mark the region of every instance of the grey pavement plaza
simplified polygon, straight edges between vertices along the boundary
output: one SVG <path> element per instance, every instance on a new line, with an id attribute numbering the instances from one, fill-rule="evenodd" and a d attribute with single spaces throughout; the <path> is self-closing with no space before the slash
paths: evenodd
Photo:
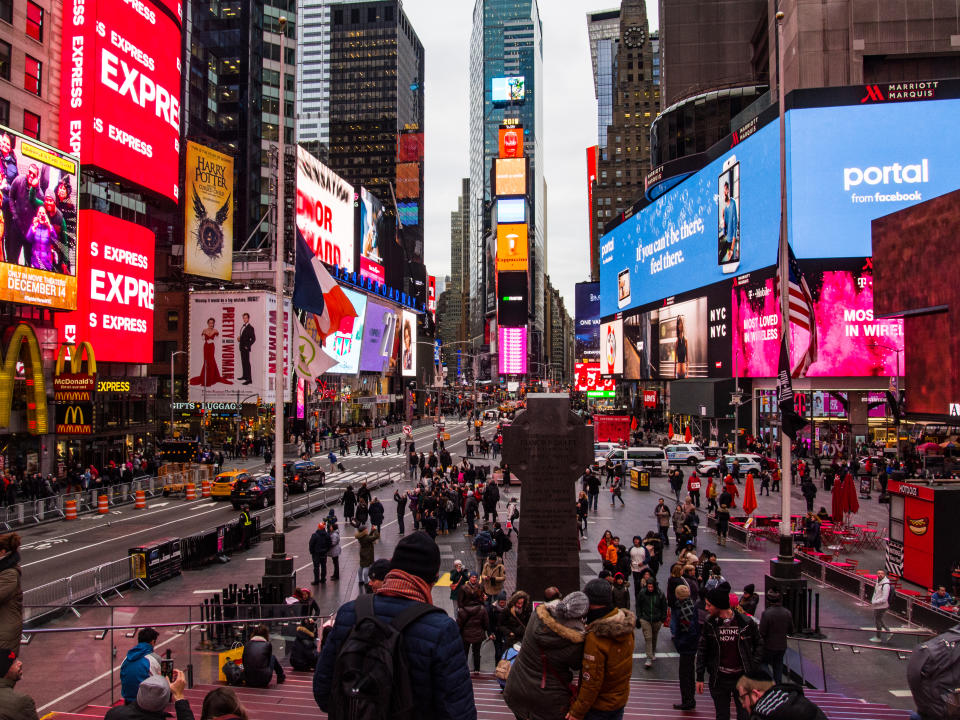
<path id="1" fill-rule="evenodd" d="M 197 605 L 229 584 L 257 584 L 271 544 L 264 541 L 247 552 L 234 555 L 231 562 L 189 572 L 146 591 L 133 589 L 109 600 L 109 607 L 82 607 L 79 618 L 68 614 L 45 626 L 51 628 L 87 627 L 105 624 L 144 624 L 198 620 Z M 75 709 L 89 703 L 110 704 L 110 636 L 98 641 L 94 631 L 37 634 L 23 649 L 25 672 L 20 688 L 35 697 L 40 711 Z M 913 709 L 905 678 L 906 660 L 893 653 L 865 650 L 856 655 L 848 648 L 792 641 L 790 654 L 816 687 L 822 688 L 824 664 L 829 690 L 897 707 Z M 581 544 L 580 567 L 584 583 L 602 568 L 595 544 L 608 527 L 628 545 L 631 537 L 656 528 L 652 510 L 661 495 L 672 497 L 665 478 L 654 478 L 650 492 L 625 489 L 626 507 L 611 508 L 606 492 L 601 493 L 598 513 L 591 512 L 587 536 Z M 810 580 L 809 587 L 821 595 L 821 621 L 829 640 L 863 643 L 873 634 L 871 609 L 849 596 Z M 776 548 L 771 542 L 749 550 L 731 541 L 720 548 L 702 520 L 698 548 L 715 550 L 724 575 L 738 594 L 746 583 L 754 583 L 762 591 L 763 577 Z M 82 542 L 53 543 L 24 560 L 24 585 L 30 587 L 32 570 L 49 566 L 64 575 L 80 569 L 72 558 L 94 552 L 101 562 L 127 554 L 123 549 L 133 538 L 110 541 L 111 528 L 101 528 L 92 535 L 96 547 L 84 552 Z M 340 580 L 312 587 L 322 614 L 327 615 L 358 594 L 356 542 L 349 531 L 344 533 Z M 196 633 L 181 633 L 182 628 L 164 628 L 158 643 L 161 650 L 172 649 L 178 668 L 192 661 L 198 681 L 209 681 L 217 660 L 196 649 L 200 642 Z M 634 677 L 673 680 L 677 677 L 677 660 L 667 627 L 659 634 L 657 659 L 652 669 L 644 669 L 644 641 L 641 632 L 636 633 Z M 306 548 L 308 539 L 325 511 L 297 519 L 287 533 L 287 549 L 295 558 L 298 585 L 310 587 L 312 565 Z M 191 504 L 179 500 L 159 510 L 167 534 L 177 534 L 176 519 L 206 512 L 214 525 L 236 515 L 231 509 L 201 501 Z M 476 565 L 464 525 L 438 538 L 444 573 L 452 569 L 454 560 L 461 558 L 468 568 Z M 402 456 L 381 457 L 377 448 L 372 457 L 346 456 L 344 477 L 356 486 L 364 474 L 402 467 Z M 374 492 L 387 508 L 381 540 L 376 544 L 376 557 L 389 558 L 399 536 L 391 485 Z M 905 623 L 895 618 L 889 622 L 897 631 L 889 645 L 907 649 L 917 644 L 919 628 L 897 628 Z M 882 526 L 886 521 L 886 506 L 880 505 L 874 499 L 862 501 L 858 521 L 877 520 Z M 469 430 L 464 423 L 448 422 L 449 448 L 458 458 Z M 514 550 L 506 555 L 508 593 L 515 589 L 516 549 L 522 538 L 514 537 Z M 54 541 L 66 528 L 45 526 L 25 533 L 25 543 L 35 542 L 34 534 Z M 453 605 L 443 578 L 434 591 L 434 603 L 452 613 Z M 119 661 L 135 640 L 117 630 L 111 640 Z M 760 497 L 758 513 L 771 514 L 779 509 L 780 496 Z M 658 579 L 664 588 L 675 546 L 672 537 Z M 494 663 L 492 643 L 484 644 L 481 669 L 492 672 Z M 429 447 L 432 428 L 422 428 L 414 433 L 418 449 Z M 861 565 L 872 567 L 883 560 L 877 551 L 859 553 Z M 521 493 L 519 488 L 505 489 L 500 507 L 502 513 L 508 499 Z M 829 505 L 829 494 L 821 489 L 816 506 Z M 803 499 L 794 492 L 794 513 L 802 506 Z M 113 535 L 127 535 L 119 522 Z M 409 510 L 406 519 L 407 532 L 413 531 Z M 75 556 L 54 557 L 75 550 Z M 404 479 L 400 489 L 413 487 Z M 338 482 L 336 473 L 327 480 Z"/>

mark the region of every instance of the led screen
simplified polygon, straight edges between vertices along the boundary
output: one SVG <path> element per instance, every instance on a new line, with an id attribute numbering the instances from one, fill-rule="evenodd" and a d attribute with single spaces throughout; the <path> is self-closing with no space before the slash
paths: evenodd
<path id="1" fill-rule="evenodd" d="M 396 166 L 396 178 L 397 180 L 395 192 L 397 199 L 411 199 L 420 197 L 420 163 L 411 162 L 407 163 L 398 163 Z"/>
<path id="2" fill-rule="evenodd" d="M 776 260 L 779 207 L 778 162 L 778 125 L 774 123 L 766 126 L 659 199 L 622 223 L 601 239 L 601 315 L 605 317 L 720 281 L 734 273 L 740 274 L 772 265 Z"/>
<path id="3" fill-rule="evenodd" d="M 623 371 L 622 341 L 623 337 L 623 321 L 619 319 L 601 325 L 600 336 L 601 345 L 600 352 L 600 366 L 602 375 L 620 375 Z"/>
<path id="4" fill-rule="evenodd" d="M 495 162 L 495 194 L 499 196 L 525 195 L 527 190 L 526 173 L 526 162 L 524 158 L 507 159 L 497 158 Z"/>
<path id="5" fill-rule="evenodd" d="M 526 202 L 524 198 L 499 198 L 496 202 L 496 219 L 498 224 L 521 223 L 526 223 Z"/>
<path id="6" fill-rule="evenodd" d="M 524 153 L 524 146 L 523 144 L 524 132 L 522 127 L 509 127 L 511 128 L 500 127 L 498 141 L 500 158 L 516 158 L 523 157 Z"/>
<path id="7" fill-rule="evenodd" d="M 494 103 L 522 102 L 525 98 L 525 80 L 524 76 L 513 76 L 509 77 L 492 77 L 491 84 L 492 93 L 491 98 Z"/>
<path id="8" fill-rule="evenodd" d="M 601 371 L 599 362 L 577 362 L 575 365 L 575 385 L 574 390 L 581 392 L 596 392 L 600 391 L 605 392 L 615 391 L 616 387 L 616 381 L 612 378 L 602 378 Z"/>
<path id="9" fill-rule="evenodd" d="M 86 165 L 96 166 L 176 201 L 179 197 L 181 42 L 180 25 L 147 0 L 68 0 L 64 13 L 61 62 L 60 141 Z"/>
<path id="10" fill-rule="evenodd" d="M 528 313 L 528 276 L 526 272 L 502 272 L 496 274 L 497 303 L 497 317 L 498 323 L 508 326 L 517 326 L 526 324 Z"/>
<path id="11" fill-rule="evenodd" d="M 526 271 L 528 264 L 528 244 L 527 225 L 523 224 L 497 225 L 497 243 L 496 268 L 497 272 Z"/>
<path id="12" fill-rule="evenodd" d="M 413 312 L 402 310 L 401 341 L 401 373 L 403 376 L 412 377 L 416 375 L 417 336 L 417 320 L 416 316 Z"/>
<path id="13" fill-rule="evenodd" d="M 499 370 L 500 375 L 510 375 L 527 374 L 527 326 L 515 327 L 498 326 Z"/>
<path id="14" fill-rule="evenodd" d="M 324 343 L 324 350 L 333 358 L 339 363 L 327 372 L 352 375 L 358 373 L 363 337 L 364 320 L 367 303 L 367 296 L 348 289 L 342 288 L 357 314 L 357 317 L 346 317 L 341 320 L 340 328 L 328 337 Z"/>
<path id="15" fill-rule="evenodd" d="M 599 371 L 600 327 L 600 306 L 599 283 L 578 283 L 575 287 L 575 361 L 585 363 L 595 363 Z"/>
<path id="16" fill-rule="evenodd" d="M 79 166 L 76 158 L 0 125 L 0 159 L 4 171 L 0 175 L 0 195 L 2 199 L 2 217 L 0 230 L 0 300 L 68 310 L 76 309 L 78 302 L 77 276 L 78 272 L 78 240 L 77 209 Z"/>
<path id="17" fill-rule="evenodd" d="M 297 146 L 297 226 L 307 243 L 322 262 L 352 271 L 354 267 L 354 188 L 307 152 L 303 147 Z"/>
<path id="18" fill-rule="evenodd" d="M 383 261 L 380 250 L 380 238 L 383 225 L 384 208 L 379 199 L 365 188 L 361 186 L 360 195 L 360 246 L 361 256 L 374 263 L 381 264 Z"/>
<path id="19" fill-rule="evenodd" d="M 359 367 L 360 371 L 384 373 L 395 369 L 395 360 L 394 349 L 400 318 L 398 311 L 370 300 L 367 305 Z"/>
<path id="20" fill-rule="evenodd" d="M 55 318 L 60 341 L 70 343 L 91 341 L 97 360 L 106 362 L 153 363 L 153 329 L 155 294 L 154 283 L 154 262 L 155 234 L 147 228 L 92 210 L 80 210 L 80 271 L 78 279 L 78 299 L 76 311 L 56 314 Z"/>

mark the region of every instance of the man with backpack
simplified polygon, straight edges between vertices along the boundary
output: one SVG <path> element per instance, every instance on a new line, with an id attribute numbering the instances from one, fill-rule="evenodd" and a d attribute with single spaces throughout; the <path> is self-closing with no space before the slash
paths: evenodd
<path id="1" fill-rule="evenodd" d="M 477 569 L 481 568 L 489 555 L 496 552 L 496 544 L 493 538 L 488 525 L 484 524 L 481 531 L 472 542 L 477 556 Z"/>
<path id="2" fill-rule="evenodd" d="M 326 582 L 327 568 L 327 556 L 332 546 L 330 536 L 326 529 L 326 524 L 322 522 L 318 525 L 317 530 L 313 533 L 309 541 L 309 551 L 312 559 L 314 574 L 313 585 L 323 584 Z"/>
<path id="3" fill-rule="evenodd" d="M 441 561 L 439 547 L 423 532 L 415 532 L 400 539 L 391 559 L 391 569 L 376 595 L 361 595 L 357 600 L 345 603 L 338 611 L 332 631 L 323 645 L 313 684 L 314 697 L 319 707 L 332 720 L 385 720 L 389 718 L 407 720 L 476 720 L 477 714 L 472 685 L 457 623 L 439 608 L 432 607 L 432 586 L 438 578 Z"/>

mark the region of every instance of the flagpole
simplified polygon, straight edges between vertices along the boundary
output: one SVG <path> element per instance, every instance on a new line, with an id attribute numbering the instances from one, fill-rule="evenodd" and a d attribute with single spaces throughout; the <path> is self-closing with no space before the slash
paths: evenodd
<path id="1" fill-rule="evenodd" d="M 778 245 L 778 267 L 780 295 L 781 328 L 787 357 L 788 373 L 790 353 L 788 251 L 786 154 L 785 99 L 783 76 L 784 53 L 783 40 L 783 23 L 785 15 L 779 10 L 776 15 L 778 49 L 777 80 L 779 115 L 780 209 L 780 241 Z M 781 445 L 781 515 L 779 549 L 779 558 L 781 562 L 793 562 L 793 543 L 791 523 L 792 485 L 791 450 L 791 440 L 785 436 L 783 418 L 781 413 L 780 441 Z"/>

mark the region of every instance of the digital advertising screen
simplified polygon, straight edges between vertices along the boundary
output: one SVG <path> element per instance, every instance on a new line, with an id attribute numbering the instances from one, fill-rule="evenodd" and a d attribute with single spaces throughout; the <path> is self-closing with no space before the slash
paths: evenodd
<path id="1" fill-rule="evenodd" d="M 370 300 L 367 304 L 363 341 L 361 351 L 359 369 L 366 372 L 388 372 L 395 368 L 394 348 L 400 322 L 400 316 L 397 310 Z"/>
<path id="2" fill-rule="evenodd" d="M 527 165 L 525 158 L 494 158 L 495 168 L 495 196 L 513 196 L 526 195 L 527 191 L 526 169 Z"/>
<path id="3" fill-rule="evenodd" d="M 401 375 L 407 377 L 416 377 L 417 338 L 417 321 L 416 314 L 403 309 L 401 319 L 401 340 L 400 345 Z"/>
<path id="4" fill-rule="evenodd" d="M 518 326 L 526 324 L 528 316 L 528 299 L 529 295 L 528 272 L 498 272 L 496 276 L 496 306 L 498 323 L 508 326 Z"/>
<path id="5" fill-rule="evenodd" d="M 574 367 L 575 373 L 574 390 L 580 392 L 611 392 L 616 390 L 616 381 L 612 378 L 602 378 L 601 371 L 599 362 L 577 362 Z"/>
<path id="6" fill-rule="evenodd" d="M 595 363 L 599 370 L 600 328 L 600 304 L 599 283 L 576 283 L 575 288 L 575 361 L 582 363 Z"/>
<path id="7" fill-rule="evenodd" d="M 68 0 L 64 12 L 61 65 L 62 73 L 60 105 L 60 142 L 85 165 L 95 166 L 175 201 L 179 200 L 181 49 L 180 25 L 148 0 Z"/>
<path id="8" fill-rule="evenodd" d="M 427 311 L 433 316 L 434 320 L 436 316 L 437 304 L 436 281 L 436 276 L 428 276 L 427 281 Z"/>
<path id="9" fill-rule="evenodd" d="M 499 128 L 498 144 L 499 154 L 499 158 L 518 158 L 524 156 L 524 131 L 521 125 L 516 127 L 503 127 Z"/>
<path id="10" fill-rule="evenodd" d="M 421 162 L 424 158 L 424 133 L 415 131 L 409 132 L 405 131 L 398 134 L 398 145 L 397 160 L 400 162 Z"/>
<path id="11" fill-rule="evenodd" d="M 420 170 L 421 164 L 417 162 L 400 163 L 398 162 L 396 166 L 396 187 L 395 192 L 397 200 L 406 199 L 414 199 L 420 197 Z"/>
<path id="12" fill-rule="evenodd" d="M 526 223 L 526 199 L 522 198 L 500 198 L 496 200 L 496 220 L 498 224 Z"/>
<path id="13" fill-rule="evenodd" d="M 365 188 L 361 186 L 360 193 L 360 244 L 361 256 L 374 263 L 383 264 L 383 259 L 380 252 L 380 234 L 383 225 L 384 207 L 378 198 Z"/>
<path id="14" fill-rule="evenodd" d="M 3 199 L 0 223 L 0 300 L 58 309 L 72 310 L 78 307 L 78 254 L 83 251 L 78 245 L 78 221 L 79 163 L 77 158 L 0 125 L 0 159 L 3 171 L 0 175 L 0 195 Z"/>
<path id="15" fill-rule="evenodd" d="M 498 326 L 498 366 L 500 375 L 518 375 L 527 373 L 527 326 L 510 327 Z"/>
<path id="16" fill-rule="evenodd" d="M 621 375 L 623 371 L 623 356 L 622 351 L 623 329 L 623 322 L 621 318 L 610 322 L 601 324 L 600 333 L 601 346 L 600 351 L 600 366 L 602 375 L 606 376 L 613 375 Z"/>
<path id="17" fill-rule="evenodd" d="M 521 102 L 525 100 L 525 80 L 524 76 L 511 76 L 507 77 L 494 77 L 491 81 L 491 100 L 495 103 L 506 103 Z"/>
<path id="18" fill-rule="evenodd" d="M 601 238 L 601 316 L 606 317 L 721 281 L 735 273 L 740 274 L 773 265 L 776 261 L 780 201 L 779 180 L 778 124 L 773 123 L 764 127 Z"/>
<path id="19" fill-rule="evenodd" d="M 73 343 L 88 341 L 93 345 L 96 360 L 108 362 L 153 363 L 153 331 L 155 296 L 154 276 L 155 234 L 147 228 L 92 210 L 80 210 L 80 273 L 78 277 L 78 300 L 76 311 L 54 314 L 60 342 Z"/>
<path id="20" fill-rule="evenodd" d="M 528 228 L 526 224 L 506 224 L 497 226 L 497 237 L 496 270 L 500 272 L 526 271 L 528 267 Z"/>
<path id="21" fill-rule="evenodd" d="M 657 311 L 656 326 L 658 340 L 657 345 L 658 351 L 655 359 L 659 376 L 666 379 L 708 378 L 707 317 L 707 297 L 700 297 L 694 299 L 672 304 Z"/>
<path id="22" fill-rule="evenodd" d="M 354 271 L 354 188 L 306 151 L 302 146 L 297 146 L 297 208 L 296 223 L 305 240 L 319 259 L 327 265 L 335 265 L 350 271 Z"/>
<path id="23" fill-rule="evenodd" d="M 184 269 L 186 273 L 230 281 L 232 274 L 234 235 L 233 217 L 234 191 L 234 158 L 189 140 L 187 144 L 185 177 L 188 196 L 184 204 L 185 226 Z"/>
<path id="24" fill-rule="evenodd" d="M 344 287 L 343 290 L 357 314 L 357 317 L 346 317 L 341 320 L 340 328 L 326 339 L 324 343 L 324 350 L 333 358 L 337 360 L 338 364 L 329 370 L 330 373 L 352 375 L 358 373 L 361 354 L 365 313 L 367 305 L 367 296 Z"/>
<path id="25" fill-rule="evenodd" d="M 960 188 L 960 145 L 944 140 L 954 135 L 960 106 L 960 98 L 929 101 L 872 104 L 791 110 L 787 115 L 790 157 L 789 168 L 790 233 L 793 248 L 797 258 L 867 257 L 872 255 L 871 220 Z"/>

